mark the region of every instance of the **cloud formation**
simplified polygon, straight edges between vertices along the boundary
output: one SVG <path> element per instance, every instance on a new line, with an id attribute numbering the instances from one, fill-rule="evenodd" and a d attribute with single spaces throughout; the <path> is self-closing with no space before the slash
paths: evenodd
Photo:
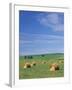
<path id="1" fill-rule="evenodd" d="M 50 28 L 54 31 L 63 31 L 64 29 L 64 17 L 62 12 L 61 16 L 59 12 L 59 14 L 57 13 L 47 13 L 49 14 L 45 13 L 47 14 L 42 14 L 38 15 L 37 19 L 40 24 Z"/>

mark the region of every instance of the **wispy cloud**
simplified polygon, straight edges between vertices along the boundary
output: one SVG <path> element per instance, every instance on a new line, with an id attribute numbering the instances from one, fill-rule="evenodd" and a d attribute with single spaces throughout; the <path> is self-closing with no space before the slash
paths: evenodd
<path id="1" fill-rule="evenodd" d="M 32 34 L 24 33 L 20 33 L 20 40 L 19 41 L 20 45 L 19 43 L 20 47 L 20 54 L 23 55 L 23 54 L 26 55 L 35 54 L 46 53 L 50 53 L 53 52 L 51 53 L 56 52 L 63 52 L 63 36 L 56 35 L 52 35 L 40 34 Z"/>
<path id="2" fill-rule="evenodd" d="M 40 24 L 46 26 L 46 27 L 50 27 L 53 31 L 63 31 L 64 29 L 64 22 L 63 18 L 64 20 L 63 14 L 61 15 L 57 13 L 49 13 L 47 14 L 41 14 L 37 16 L 37 19 Z"/>
<path id="3" fill-rule="evenodd" d="M 46 34 L 34 34 L 30 33 L 32 34 L 28 33 L 20 33 L 20 40 L 31 40 L 29 39 L 34 40 L 38 40 L 36 39 L 40 40 L 38 39 L 47 40 L 51 39 L 49 40 L 54 39 L 63 39 L 64 37 L 60 35 L 54 35 L 50 34 L 52 35 L 48 34 L 50 35 Z"/>
<path id="4" fill-rule="evenodd" d="M 61 43 L 63 40 L 63 36 L 56 35 L 52 35 L 40 34 L 30 34 L 24 33 L 20 33 L 20 43 L 23 44 L 27 43 L 25 44 L 29 43 L 27 44 L 32 43 Z"/>

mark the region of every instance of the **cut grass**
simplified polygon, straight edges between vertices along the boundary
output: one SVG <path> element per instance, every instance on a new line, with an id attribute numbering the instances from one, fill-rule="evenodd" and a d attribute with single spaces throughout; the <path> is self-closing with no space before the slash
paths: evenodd
<path id="1" fill-rule="evenodd" d="M 63 54 L 47 54 L 49 55 L 44 55 L 44 57 L 43 57 L 40 55 L 35 55 L 37 56 L 34 55 L 32 59 L 24 59 L 24 57 L 22 56 L 20 56 L 19 63 L 19 79 L 25 79 L 38 78 L 46 78 L 50 77 L 48 78 L 53 77 L 63 77 L 64 75 L 64 63 L 59 63 L 60 59 L 61 60 L 63 61 L 64 59 L 63 58 Z M 50 65 L 53 63 L 58 63 L 60 67 L 60 70 L 55 71 L 53 72 L 50 71 Z M 25 69 L 23 68 L 25 63 L 27 62 L 31 63 L 35 61 L 37 63 L 36 66 L 30 67 L 32 68 L 27 68 Z M 47 63 L 43 64 L 41 63 L 45 61 L 45 62 Z"/>

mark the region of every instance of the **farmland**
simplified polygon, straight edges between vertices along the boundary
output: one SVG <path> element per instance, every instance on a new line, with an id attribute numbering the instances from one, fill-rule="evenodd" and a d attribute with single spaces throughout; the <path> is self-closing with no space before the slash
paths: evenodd
<path id="1" fill-rule="evenodd" d="M 39 78 L 44 78 L 59 77 L 63 77 L 64 75 L 64 54 L 62 53 L 56 53 L 54 54 L 48 54 L 38 55 L 24 56 L 20 56 L 19 59 L 19 79 L 24 79 Z M 50 65 L 54 63 L 57 63 L 59 66 L 59 70 L 54 71 L 50 71 Z M 26 67 L 25 69 L 24 66 L 27 62 L 28 63 L 33 64 L 31 63 L 34 62 L 36 63 L 36 65 L 29 68 Z"/>

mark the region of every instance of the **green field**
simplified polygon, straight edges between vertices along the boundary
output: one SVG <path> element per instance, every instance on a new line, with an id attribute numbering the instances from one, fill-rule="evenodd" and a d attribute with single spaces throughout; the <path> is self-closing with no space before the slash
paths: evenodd
<path id="1" fill-rule="evenodd" d="M 20 56 L 19 59 L 19 79 L 24 79 L 39 78 L 43 78 L 58 77 L 63 77 L 64 75 L 64 54 L 62 53 L 55 53 L 57 54 L 52 54 L 38 55 L 32 55 L 31 54 L 32 58 L 25 58 L 25 56 Z M 59 66 L 59 70 L 53 71 L 55 72 L 51 71 L 50 70 L 50 65 L 53 63 L 57 63 Z M 36 65 L 31 67 L 32 68 L 26 68 L 24 69 L 25 62 L 26 63 L 31 63 L 35 61 L 36 63 Z M 63 63 L 60 63 L 60 61 L 63 61 Z M 44 62 L 46 63 L 41 63 Z"/>

